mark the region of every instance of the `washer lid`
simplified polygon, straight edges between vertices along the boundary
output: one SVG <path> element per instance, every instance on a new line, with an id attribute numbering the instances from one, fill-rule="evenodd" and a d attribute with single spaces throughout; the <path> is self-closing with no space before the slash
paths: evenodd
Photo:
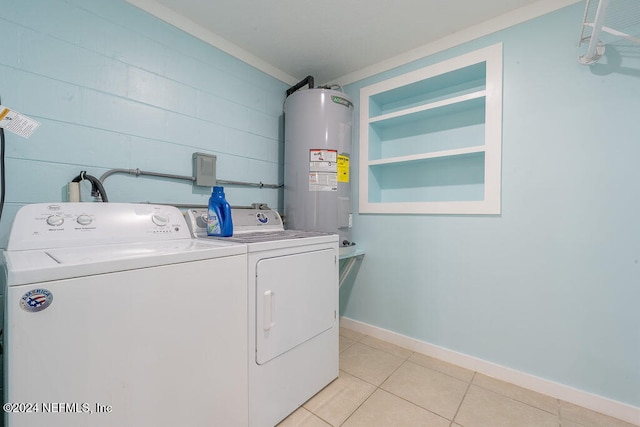
<path id="1" fill-rule="evenodd" d="M 3 251 L 3 256 L 7 271 L 7 281 L 9 286 L 93 275 L 128 270 L 153 267 L 229 256 L 246 254 L 247 248 L 243 245 L 214 240 L 179 239 L 170 241 L 112 245 L 104 245 L 19 251 Z"/>

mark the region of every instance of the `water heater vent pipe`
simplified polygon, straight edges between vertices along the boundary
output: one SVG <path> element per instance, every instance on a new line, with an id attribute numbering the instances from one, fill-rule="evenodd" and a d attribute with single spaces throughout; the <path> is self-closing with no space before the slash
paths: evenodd
<path id="1" fill-rule="evenodd" d="M 299 89 L 308 84 L 310 90 L 314 88 L 314 79 L 313 77 L 309 75 L 304 79 L 299 82 L 295 85 L 291 87 L 286 91 L 286 95 L 287 97 L 298 90 Z"/>

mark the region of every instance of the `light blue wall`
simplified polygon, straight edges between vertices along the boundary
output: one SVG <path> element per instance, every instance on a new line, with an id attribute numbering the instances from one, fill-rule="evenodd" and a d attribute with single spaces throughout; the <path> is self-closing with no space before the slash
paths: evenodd
<path id="1" fill-rule="evenodd" d="M 584 4 L 578 4 L 347 86 L 346 91 L 358 105 L 360 87 L 498 42 L 504 43 L 502 215 L 493 216 L 401 215 L 354 215 L 354 240 L 367 252 L 356 280 L 341 289 L 341 311 L 344 316 L 621 402 L 640 407 L 640 166 L 640 46 L 610 47 L 604 64 L 590 68 L 579 64 L 577 43 Z M 358 195 L 357 176 L 354 172 L 354 200 Z M 354 150 L 358 151 L 357 123 Z M 352 165 L 358 169 L 357 154 Z"/>
<path id="2" fill-rule="evenodd" d="M 66 199 L 66 184 L 83 170 L 96 177 L 113 168 L 129 168 L 192 176 L 192 153 L 197 152 L 217 154 L 218 179 L 270 183 L 282 183 L 282 105 L 287 85 L 249 66 L 235 58 L 157 19 L 121 0 L 0 0 L 0 95 L 3 104 L 40 122 L 41 126 L 31 138 L 25 139 L 7 132 L 6 165 L 7 178 L 6 205 L 0 228 L 0 246 L 4 247 L 13 215 L 22 204 L 37 202 L 62 201 Z M 113 175 L 104 184 L 111 201 L 122 202 L 140 201 L 206 204 L 211 188 L 195 187 L 190 182 L 121 175 Z M 233 206 L 257 201 L 266 202 L 275 208 L 281 205 L 281 190 L 226 187 L 226 197 Z"/>

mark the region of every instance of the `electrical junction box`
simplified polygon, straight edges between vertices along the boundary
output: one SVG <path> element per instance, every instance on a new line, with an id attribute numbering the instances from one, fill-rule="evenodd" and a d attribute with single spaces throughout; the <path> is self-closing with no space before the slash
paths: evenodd
<path id="1" fill-rule="evenodd" d="M 199 186 L 212 187 L 216 185 L 216 157 L 217 156 L 203 153 L 194 153 L 193 158 L 195 182 L 195 185 Z"/>

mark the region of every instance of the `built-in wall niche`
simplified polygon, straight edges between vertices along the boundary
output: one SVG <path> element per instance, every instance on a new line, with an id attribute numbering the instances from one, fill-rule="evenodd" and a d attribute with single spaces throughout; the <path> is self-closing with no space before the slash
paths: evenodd
<path id="1" fill-rule="evenodd" d="M 502 45 L 498 44 L 362 88 L 360 95 L 360 213 L 484 214 L 500 214 L 502 83 Z"/>

